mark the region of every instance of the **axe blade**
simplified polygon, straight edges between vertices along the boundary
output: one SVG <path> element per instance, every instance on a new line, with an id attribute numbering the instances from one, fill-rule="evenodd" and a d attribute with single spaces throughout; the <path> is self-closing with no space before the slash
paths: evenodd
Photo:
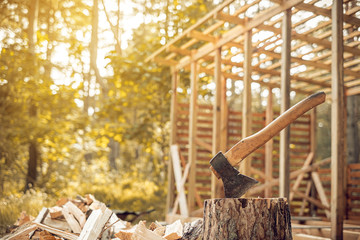
<path id="1" fill-rule="evenodd" d="M 240 174 L 239 171 L 230 164 L 222 152 L 219 153 L 213 157 L 210 163 L 213 168 L 220 176 L 223 182 L 225 194 L 225 198 L 238 198 L 245 194 L 247 190 L 253 186 L 258 183 L 258 181 L 250 177 Z"/>

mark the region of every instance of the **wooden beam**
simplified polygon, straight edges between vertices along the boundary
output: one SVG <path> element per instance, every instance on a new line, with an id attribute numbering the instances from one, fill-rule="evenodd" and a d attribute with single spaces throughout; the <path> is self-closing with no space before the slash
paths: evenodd
<path id="1" fill-rule="evenodd" d="M 249 21 L 243 26 L 239 25 L 233 28 L 229 31 L 224 34 L 215 44 L 211 43 L 205 45 L 197 50 L 193 56 L 193 59 L 196 60 L 200 59 L 209 54 L 219 47 L 220 47 L 232 41 L 242 34 L 246 32 L 255 28 L 272 17 L 304 1 L 302 0 L 288 0 L 283 2 L 278 6 L 274 6 L 264 11 L 263 13 Z M 189 57 L 185 57 L 181 59 L 177 68 L 180 69 L 189 64 L 190 64 L 191 60 Z"/>
<path id="2" fill-rule="evenodd" d="M 221 140 L 221 101 L 221 94 L 222 86 L 221 88 L 222 83 L 221 68 L 221 48 L 218 48 L 215 52 L 215 60 L 214 77 L 214 81 L 216 86 L 215 91 L 215 101 L 213 107 L 213 122 L 212 145 L 212 155 L 214 156 L 221 150 L 220 146 L 221 144 L 220 140 Z M 211 198 L 220 198 L 225 197 L 222 188 L 222 181 L 212 174 L 211 181 Z"/>
<path id="3" fill-rule="evenodd" d="M 299 213 L 300 216 L 303 216 L 305 211 L 306 199 L 303 198 L 302 201 Z M 308 181 L 307 184 L 305 192 L 306 197 L 307 196 L 309 196 L 312 186 L 312 181 Z"/>
<path id="4" fill-rule="evenodd" d="M 252 100 L 251 98 L 252 94 L 251 89 L 251 85 L 252 81 L 251 76 L 252 49 L 252 31 L 250 30 L 245 33 L 244 41 L 245 39 L 244 46 L 244 76 L 243 85 L 244 83 L 243 94 L 242 120 L 242 138 L 244 139 L 252 134 L 252 113 L 251 104 Z M 246 176 L 250 176 L 251 172 L 251 160 L 253 159 L 249 155 L 240 165 L 240 172 Z M 246 193 L 245 196 L 249 196 Z"/>
<path id="5" fill-rule="evenodd" d="M 331 42 L 325 39 L 318 38 L 310 35 L 311 34 L 302 34 L 294 32 L 292 32 L 292 38 L 294 39 L 298 39 L 304 41 L 308 43 L 315 43 L 321 46 L 323 46 L 327 48 L 331 48 Z M 258 29 L 275 32 L 275 34 L 279 34 L 281 33 L 281 29 L 273 26 L 263 24 L 259 26 L 258 25 Z M 345 46 L 344 47 L 344 51 L 352 54 L 353 55 L 360 55 L 360 49 L 355 47 Z"/>
<path id="6" fill-rule="evenodd" d="M 310 60 L 305 60 L 298 57 L 292 57 L 292 62 L 295 62 L 301 64 L 318 68 L 322 69 L 331 70 L 331 65 L 323 63 L 318 61 Z M 260 50 L 259 52 L 275 58 L 281 59 L 281 54 L 266 50 Z M 344 73 L 348 75 L 360 78 L 360 72 L 354 71 L 350 69 L 344 69 Z"/>
<path id="7" fill-rule="evenodd" d="M 290 179 L 293 179 L 300 175 L 300 174 L 305 173 L 316 170 L 318 168 L 323 165 L 329 164 L 332 161 L 330 160 L 332 159 L 328 158 L 315 163 L 305 168 L 302 168 L 298 170 L 294 171 L 290 173 Z M 254 195 L 258 193 L 263 191 L 265 189 L 270 186 L 275 186 L 279 185 L 279 179 L 277 178 L 278 179 L 274 179 L 268 183 L 267 183 L 254 187 L 248 191 L 249 193 L 249 195 Z"/>
<path id="8" fill-rule="evenodd" d="M 270 139 L 265 145 L 265 183 L 269 183 L 272 179 L 272 175 L 273 169 L 272 165 L 273 165 L 272 159 L 273 151 L 273 139 Z M 273 99 L 272 88 L 270 87 L 269 86 L 268 91 L 269 91 L 267 100 L 266 113 L 266 125 L 267 125 L 273 121 Z M 270 198 L 272 195 L 272 187 L 270 186 L 265 189 L 264 195 L 265 193 L 265 198 Z"/>
<path id="9" fill-rule="evenodd" d="M 187 29 L 180 35 L 176 37 L 170 41 L 164 46 L 160 48 L 148 57 L 145 61 L 147 62 L 154 59 L 157 56 L 162 52 L 166 50 L 170 45 L 172 45 L 186 36 L 187 36 L 187 34 L 196 29 L 210 19 L 224 8 L 231 4 L 235 0 L 229 0 L 225 1 L 210 12 L 200 19 L 193 25 Z"/>
<path id="10" fill-rule="evenodd" d="M 189 50 L 185 48 L 179 48 L 172 45 L 170 45 L 167 49 L 168 52 L 172 52 L 177 53 L 181 55 L 187 56 L 191 56 L 191 50 Z"/>
<path id="11" fill-rule="evenodd" d="M 282 37 L 283 41 L 281 61 L 281 113 L 284 113 L 290 106 L 290 86 L 291 52 L 291 9 L 289 9 L 284 12 L 282 27 Z M 289 176 L 290 172 L 290 158 L 289 154 L 290 134 L 290 127 L 288 126 L 280 132 L 280 145 L 279 174 L 280 183 L 279 190 L 279 196 L 289 198 L 290 182 Z"/>
<path id="12" fill-rule="evenodd" d="M 178 62 L 174 60 L 170 60 L 164 59 L 160 57 L 157 57 L 153 59 L 155 62 L 161 65 L 169 66 L 172 67 L 170 66 L 175 66 L 179 63 Z"/>
<path id="13" fill-rule="evenodd" d="M 184 184 L 187 177 L 187 173 L 185 174 L 186 171 L 184 171 L 184 177 L 182 176 L 182 172 L 180 163 L 179 150 L 178 145 L 175 144 L 170 146 L 171 158 L 173 166 L 174 174 L 176 182 L 176 187 L 178 194 L 177 198 L 180 208 L 180 214 L 188 218 L 189 214 L 186 199 L 184 187 Z M 172 214 L 176 214 L 177 203 L 175 203 L 174 208 Z M 187 166 L 187 172 L 190 166 L 189 162 Z"/>
<path id="14" fill-rule="evenodd" d="M 344 188 L 344 150 L 345 152 L 344 143 L 345 139 L 344 134 L 344 112 L 345 108 L 344 99 L 344 84 L 343 53 L 343 2 L 340 0 L 334 0 L 333 2 L 331 15 L 332 17 L 332 61 L 331 67 L 332 83 L 331 125 L 331 205 L 331 225 L 332 229 L 331 234 L 331 239 L 343 239 L 344 200 L 345 193 Z"/>
<path id="15" fill-rule="evenodd" d="M 214 43 L 216 41 L 216 37 L 212 36 L 208 34 L 205 34 L 201 32 L 193 30 L 194 31 L 191 31 L 188 35 L 188 37 L 193 38 L 195 38 L 202 41 L 210 42 Z"/>
<path id="16" fill-rule="evenodd" d="M 177 70 L 173 67 L 171 69 L 172 77 L 171 98 L 170 119 L 171 128 L 170 135 L 170 146 L 176 144 L 177 140 L 177 110 L 178 106 L 177 95 L 177 88 L 179 79 L 179 75 Z M 175 185 L 173 167 L 172 161 L 169 161 L 167 177 L 168 177 L 168 194 L 167 194 L 165 214 L 167 214 L 171 211 L 169 210 L 174 207 L 173 205 L 175 196 L 174 195 L 174 189 Z M 171 158 L 171 154 L 169 157 Z"/>
<path id="17" fill-rule="evenodd" d="M 315 6 L 311 4 L 303 3 L 296 5 L 296 7 L 297 9 L 309 11 L 315 13 L 315 14 L 325 16 L 333 19 L 332 11 L 327 9 Z M 347 15 L 343 15 L 343 21 L 353 25 L 360 26 L 360 19 L 359 19 L 356 17 L 351 16 Z"/>
<path id="18" fill-rule="evenodd" d="M 196 60 L 191 63 L 190 83 L 191 89 L 189 115 L 189 148 L 188 157 L 190 164 L 189 184 L 188 195 L 188 209 L 190 213 L 195 209 L 195 195 L 196 173 L 196 142 L 195 144 L 196 139 L 197 117 L 198 107 L 197 103 L 198 91 L 198 64 Z"/>
<path id="19" fill-rule="evenodd" d="M 304 174 L 305 173 L 301 174 L 296 178 L 294 185 L 293 183 L 292 191 L 291 191 L 289 196 L 289 200 L 292 201 L 294 196 L 294 192 L 297 191 L 297 190 L 300 185 L 302 180 L 303 180 Z M 311 165 L 312 160 L 313 162 L 314 153 L 312 152 L 310 152 L 304 163 L 302 168 L 305 168 Z"/>
<path id="20" fill-rule="evenodd" d="M 223 75 L 221 78 L 221 117 L 220 140 L 221 138 L 220 145 L 220 150 L 226 152 L 228 149 L 228 113 L 227 94 L 226 96 L 227 90 L 226 83 L 226 79 Z"/>
<path id="21" fill-rule="evenodd" d="M 315 186 L 320 198 L 321 203 L 329 209 L 330 209 L 329 203 L 326 196 L 324 188 L 321 182 L 319 174 L 316 172 L 312 172 L 311 175 L 312 178 Z M 329 210 L 325 210 L 325 215 L 326 213 L 327 218 L 330 218 L 330 212 Z"/>
<path id="22" fill-rule="evenodd" d="M 196 144 L 202 147 L 210 153 L 212 153 L 212 145 L 204 141 L 200 138 L 197 137 L 195 140 Z"/>
<path id="23" fill-rule="evenodd" d="M 228 14 L 226 14 L 222 12 L 219 12 L 215 15 L 216 19 L 231 23 L 238 25 L 244 25 L 245 21 L 245 19 L 242 19 L 236 16 Z"/>

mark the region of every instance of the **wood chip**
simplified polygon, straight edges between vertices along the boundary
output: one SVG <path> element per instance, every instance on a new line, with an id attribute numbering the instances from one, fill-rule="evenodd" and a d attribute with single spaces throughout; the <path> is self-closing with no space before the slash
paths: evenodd
<path id="1" fill-rule="evenodd" d="M 63 198 L 59 199 L 56 203 L 57 206 L 61 207 L 69 201 L 69 199 L 67 198 Z"/>
<path id="2" fill-rule="evenodd" d="M 68 208 L 69 212 L 76 218 L 79 223 L 81 228 L 83 227 L 86 221 L 86 217 L 84 213 L 74 204 L 70 201 L 69 201 L 63 206 L 67 208 Z"/>
<path id="3" fill-rule="evenodd" d="M 108 221 L 113 213 L 110 209 L 106 208 L 105 211 L 100 210 L 102 209 L 95 210 L 92 212 L 85 224 L 83 229 L 80 234 L 78 240 L 96 240 L 100 235 L 105 225 Z"/>
<path id="4" fill-rule="evenodd" d="M 53 206 L 55 207 L 49 208 L 50 215 L 52 219 L 60 218 L 63 217 L 62 210 L 62 208 L 58 206 Z"/>
<path id="5" fill-rule="evenodd" d="M 49 210 L 48 208 L 43 207 L 41 211 L 39 213 L 35 220 L 32 222 L 37 223 L 41 223 L 46 216 Z"/>
<path id="6" fill-rule="evenodd" d="M 164 236 L 166 228 L 166 227 L 161 225 L 160 223 L 156 222 L 152 222 L 149 227 L 149 229 L 160 236 Z"/>
<path id="7" fill-rule="evenodd" d="M 97 201 L 93 195 L 92 194 L 89 194 L 85 195 L 86 200 L 85 198 L 85 200 L 87 205 L 91 205 L 93 202 L 97 202 Z"/>
<path id="8" fill-rule="evenodd" d="M 14 225 L 17 226 L 21 226 L 31 221 L 31 219 L 29 215 L 27 215 L 26 211 L 22 211 L 19 218 L 18 219 Z"/>
<path id="9" fill-rule="evenodd" d="M 69 209 L 65 204 L 62 209 L 62 212 L 67 222 L 74 233 L 80 233 L 81 231 L 81 227 L 77 220 L 75 218 L 71 213 Z"/>
<path id="10" fill-rule="evenodd" d="M 127 230 L 121 230 L 117 233 L 115 234 L 115 238 L 116 237 L 122 240 L 132 240 L 132 235 L 134 234 L 136 227 L 136 226 L 132 228 Z"/>
<path id="11" fill-rule="evenodd" d="M 169 225 L 166 226 L 166 228 L 164 238 L 168 240 L 173 240 L 180 239 L 182 237 L 183 233 L 183 226 L 180 220 L 178 220 L 173 223 Z"/>
<path id="12" fill-rule="evenodd" d="M 140 221 L 139 224 L 136 225 L 136 228 L 134 234 L 132 235 L 132 239 L 135 240 L 164 240 L 162 237 L 150 230 L 146 228 L 146 227 L 143 221 Z"/>
<path id="13" fill-rule="evenodd" d="M 49 231 L 43 230 L 45 231 L 40 232 L 39 236 L 40 240 L 56 240 L 56 239 L 53 235 L 48 232 Z"/>
<path id="14" fill-rule="evenodd" d="M 51 233 L 68 240 L 77 240 L 78 238 L 78 236 L 74 234 L 73 234 L 63 231 L 50 227 L 40 223 L 36 223 L 36 224 L 40 229 L 45 230 L 46 230 Z"/>
<path id="15" fill-rule="evenodd" d="M 29 234 L 35 231 L 38 227 L 35 225 L 30 225 L 26 227 L 24 229 L 18 230 L 14 233 L 9 236 L 5 236 L 4 238 L 1 239 L 8 240 L 28 240 L 29 238 Z"/>
<path id="16" fill-rule="evenodd" d="M 47 226 L 51 227 L 64 231 L 71 232 L 71 229 L 69 225 L 65 219 L 53 219 L 49 216 L 48 216 L 43 220 L 43 224 L 47 225 Z"/>

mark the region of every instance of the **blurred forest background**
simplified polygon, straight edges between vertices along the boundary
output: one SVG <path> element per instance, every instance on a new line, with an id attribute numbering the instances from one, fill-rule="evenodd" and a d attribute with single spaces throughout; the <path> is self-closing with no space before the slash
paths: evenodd
<path id="1" fill-rule="evenodd" d="M 23 210 L 35 216 L 43 206 L 51 206 L 59 197 L 73 197 L 90 193 L 113 208 L 134 211 L 157 209 L 148 217 L 159 220 L 163 218 L 166 199 L 167 165 L 169 158 L 169 125 L 171 77 L 169 68 L 145 62 L 145 58 L 207 13 L 219 3 L 215 0 L 61 0 L 2 0 L 0 5 L 0 227 L 12 224 Z M 319 137 L 323 138 L 319 146 L 321 159 L 330 155 L 330 123 L 328 119 L 329 105 L 324 104 L 318 113 L 320 124 Z M 259 111 L 263 109 L 267 90 L 254 88 L 253 107 Z M 213 79 L 201 76 L 201 93 L 203 101 L 211 101 L 212 89 L 206 87 Z M 178 90 L 181 98 L 185 99 L 189 83 L 187 73 L 182 73 L 182 82 Z M 232 84 L 234 94 L 228 97 L 235 99 L 234 103 L 241 101 L 241 84 Z M 292 101 L 296 101 L 302 97 L 292 95 Z M 274 96 L 279 99 L 280 94 L 275 89 Z"/>

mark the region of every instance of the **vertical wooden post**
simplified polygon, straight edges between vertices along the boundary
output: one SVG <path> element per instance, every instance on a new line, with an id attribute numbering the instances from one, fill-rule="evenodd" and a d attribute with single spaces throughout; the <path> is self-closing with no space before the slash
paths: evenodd
<path id="1" fill-rule="evenodd" d="M 250 30 L 245 33 L 244 41 L 244 67 L 243 65 L 244 71 L 244 80 L 243 99 L 242 122 L 242 139 L 252 134 L 251 124 L 252 125 L 251 99 L 251 81 L 252 83 L 251 74 L 252 48 L 252 30 Z M 251 158 L 249 155 L 240 165 L 240 172 L 246 176 L 250 176 L 251 170 Z"/>
<path id="2" fill-rule="evenodd" d="M 281 66 L 281 113 L 285 112 L 290 106 L 290 79 L 291 57 L 291 9 L 289 9 L 284 12 L 282 27 L 282 35 L 283 43 L 282 47 Z M 286 127 L 285 129 L 280 132 L 280 150 L 279 183 L 279 196 L 289 198 L 290 182 L 289 174 L 290 172 L 289 144 L 290 140 L 290 127 Z"/>
<path id="3" fill-rule="evenodd" d="M 191 61 L 191 74 L 190 78 L 191 84 L 190 82 L 191 90 L 190 100 L 189 115 L 189 147 L 188 158 L 190 165 L 189 181 L 188 194 L 188 208 L 190 214 L 194 210 L 195 206 L 195 195 L 196 173 L 196 154 L 197 150 L 196 145 L 197 120 L 197 114 L 198 108 L 197 104 L 198 92 L 198 71 L 197 61 Z"/>
<path id="4" fill-rule="evenodd" d="M 175 67 L 171 67 L 172 78 L 171 99 L 170 120 L 171 124 L 170 137 L 170 146 L 177 143 L 176 142 L 177 122 L 177 106 L 178 108 L 177 100 L 177 96 L 178 76 L 178 72 Z M 174 178 L 173 165 L 171 159 L 168 161 L 168 191 L 166 203 L 166 214 L 169 213 L 171 208 L 173 208 L 174 198 L 175 197 L 174 192 L 174 185 L 175 187 Z M 171 154 L 170 156 L 169 157 L 171 158 Z"/>
<path id="5" fill-rule="evenodd" d="M 311 110 L 310 121 L 310 152 L 312 152 L 313 153 L 312 162 L 316 159 L 316 116 L 316 108 L 314 108 Z M 310 190 L 309 192 L 310 196 L 315 198 L 316 192 L 315 186 L 311 177 L 309 178 Z M 316 206 L 311 202 L 309 203 L 310 207 L 310 215 L 315 214 L 316 210 Z M 303 201 L 303 206 L 305 203 L 305 201 Z"/>
<path id="6" fill-rule="evenodd" d="M 338 0 L 334 0 L 332 7 L 332 63 L 331 67 L 332 81 L 332 90 L 331 97 L 332 95 L 331 118 L 331 161 L 331 239 L 343 239 L 343 228 L 344 206 L 345 203 L 343 198 L 344 194 L 344 167 L 345 163 L 344 158 L 344 139 L 345 141 L 344 132 L 344 111 L 345 107 L 344 100 L 344 91 L 343 46 L 343 1 Z"/>
<path id="7" fill-rule="evenodd" d="M 272 159 L 273 145 L 273 141 L 271 138 L 265 145 L 265 183 L 269 183 L 272 179 L 272 170 L 273 172 L 272 163 L 273 165 Z M 268 89 L 269 93 L 267 102 L 266 113 L 266 120 L 265 124 L 268 125 L 273 119 L 273 102 L 272 89 L 270 86 Z M 269 185 L 265 190 L 265 198 L 270 198 L 272 194 L 272 187 Z"/>
<path id="8" fill-rule="evenodd" d="M 215 62 L 214 77 L 214 81 L 216 85 L 215 92 L 215 96 L 214 94 L 215 99 L 213 107 L 213 124 L 212 145 L 212 155 L 214 156 L 220 151 L 221 137 L 221 113 L 222 115 L 221 104 L 222 81 L 221 72 L 221 48 L 217 48 L 215 52 Z M 211 198 L 218 198 L 223 197 L 222 188 L 222 181 L 212 174 L 211 181 Z"/>
<path id="9" fill-rule="evenodd" d="M 228 111 L 227 96 L 226 94 L 227 90 L 226 83 L 226 79 L 223 75 L 221 78 L 221 133 L 220 140 L 221 138 L 220 145 L 220 150 L 226 152 L 228 147 Z"/>

